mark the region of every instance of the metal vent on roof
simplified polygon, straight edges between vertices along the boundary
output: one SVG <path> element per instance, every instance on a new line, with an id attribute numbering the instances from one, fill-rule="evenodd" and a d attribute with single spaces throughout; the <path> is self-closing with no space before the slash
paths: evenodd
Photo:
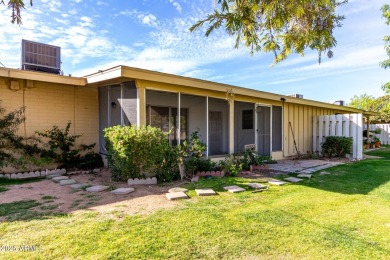
<path id="1" fill-rule="evenodd" d="M 22 46 L 21 69 L 24 70 L 38 71 L 56 74 L 61 74 L 61 68 L 60 53 L 61 47 L 25 40 L 23 38 L 22 42 Z"/>
<path id="2" fill-rule="evenodd" d="M 301 94 L 291 94 L 287 96 L 298 98 L 303 99 L 303 95 Z"/>
<path id="3" fill-rule="evenodd" d="M 343 106 L 345 105 L 345 101 L 343 100 L 338 100 L 336 101 L 332 104 Z"/>

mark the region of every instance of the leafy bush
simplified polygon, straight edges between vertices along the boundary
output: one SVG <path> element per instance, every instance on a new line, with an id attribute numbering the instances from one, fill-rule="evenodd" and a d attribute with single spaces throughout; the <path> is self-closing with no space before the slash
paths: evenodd
<path id="1" fill-rule="evenodd" d="M 24 117 L 25 108 L 23 107 L 5 114 L 5 109 L 0 106 L 0 115 L 4 115 L 0 119 L 0 169 L 5 166 L 10 165 L 14 167 L 14 168 L 26 170 L 28 165 L 32 170 L 32 166 L 38 166 L 51 161 L 40 157 L 41 150 L 38 146 L 39 140 L 32 137 L 26 138 L 16 134 L 20 125 L 25 121 L 25 115 Z"/>
<path id="2" fill-rule="evenodd" d="M 224 161 L 220 161 L 220 164 L 223 170 L 225 170 L 227 176 L 238 176 L 238 174 L 242 171 L 243 167 L 242 159 L 238 158 L 240 157 L 234 154 L 232 154 L 227 156 L 226 156 Z"/>
<path id="3" fill-rule="evenodd" d="M 198 171 L 210 171 L 216 165 L 209 159 L 204 159 L 203 154 L 206 150 L 206 146 L 200 139 L 199 134 L 199 130 L 198 130 L 190 134 L 189 142 L 183 141 L 181 145 L 177 146 L 178 156 L 178 164 L 184 164 L 187 171 L 194 175 Z"/>
<path id="4" fill-rule="evenodd" d="M 322 145 L 322 154 L 327 157 L 331 158 L 332 157 L 345 157 L 345 155 L 351 153 L 352 143 L 352 139 L 353 138 L 349 137 L 328 136 L 325 141 Z"/>
<path id="5" fill-rule="evenodd" d="M 72 168 L 87 169 L 102 167 L 103 163 L 100 155 L 89 150 L 94 148 L 95 144 L 87 145 L 80 145 L 79 147 L 75 147 L 75 141 L 82 135 L 70 135 L 69 133 L 71 125 L 70 121 L 63 130 L 56 126 L 51 129 L 40 132 L 36 132 L 37 135 L 48 139 L 46 146 L 48 146 L 48 150 L 41 150 L 41 157 L 48 157 L 54 159 L 55 162 L 59 164 L 59 167 L 63 167 L 68 169 Z M 83 152 L 88 152 L 84 155 L 82 155 Z"/>
<path id="6" fill-rule="evenodd" d="M 239 154 L 241 158 L 240 160 L 242 164 L 242 169 L 244 170 L 248 170 L 250 169 L 250 165 L 255 165 L 259 166 L 272 163 L 275 163 L 270 156 L 267 156 L 259 155 L 254 151 L 247 149 L 245 150 Z"/>
<path id="7" fill-rule="evenodd" d="M 104 129 L 104 134 L 106 142 L 107 154 L 108 163 L 113 175 L 113 179 L 118 180 L 126 180 L 130 178 L 144 178 L 148 174 L 156 174 L 159 181 L 170 181 L 178 176 L 177 169 L 177 154 L 175 148 L 170 146 L 167 139 L 167 134 L 157 128 L 149 126 L 143 127 L 138 129 L 134 126 L 115 126 Z"/>

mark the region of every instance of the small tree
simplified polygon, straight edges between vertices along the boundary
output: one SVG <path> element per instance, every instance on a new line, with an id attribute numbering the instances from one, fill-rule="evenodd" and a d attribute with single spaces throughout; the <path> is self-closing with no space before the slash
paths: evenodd
<path id="1" fill-rule="evenodd" d="M 0 164 L 0 168 L 8 165 L 17 166 L 19 165 L 18 159 L 16 156 L 17 152 L 17 148 L 22 146 L 22 138 L 16 135 L 19 125 L 25 121 L 24 112 L 25 109 L 23 107 L 14 111 L 5 114 L 5 109 L 2 107 L 0 102 Z"/>

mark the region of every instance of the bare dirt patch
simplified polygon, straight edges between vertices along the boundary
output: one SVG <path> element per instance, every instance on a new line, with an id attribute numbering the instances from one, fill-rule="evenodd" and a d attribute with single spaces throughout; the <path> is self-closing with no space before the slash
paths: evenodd
<path id="1" fill-rule="evenodd" d="M 115 182 L 110 180 L 111 173 L 107 170 L 103 170 L 98 175 L 88 174 L 71 175 L 70 177 L 80 183 L 86 183 L 90 185 L 105 185 L 110 186 L 109 190 L 101 192 L 93 193 L 83 190 L 75 191 L 69 186 L 62 186 L 48 179 L 36 182 L 16 185 L 11 185 L 7 186 L 7 191 L 1 193 L 0 199 L 0 203 L 9 203 L 24 200 L 36 200 L 42 204 L 33 210 L 44 211 L 50 210 L 51 213 L 70 213 L 79 210 L 88 210 L 100 212 L 105 214 L 112 213 L 120 217 L 124 215 L 145 214 L 151 213 L 157 210 L 167 208 L 171 208 L 179 204 L 176 202 L 167 200 L 165 196 L 169 189 L 184 184 L 184 182 L 177 182 L 160 185 L 133 185 L 135 191 L 129 194 L 123 195 L 113 195 L 110 190 L 122 187 L 130 187 L 124 182 Z"/>

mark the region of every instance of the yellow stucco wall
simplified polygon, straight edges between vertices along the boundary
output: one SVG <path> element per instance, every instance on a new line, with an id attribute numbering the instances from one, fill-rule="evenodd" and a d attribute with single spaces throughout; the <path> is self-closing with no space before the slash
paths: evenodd
<path id="1" fill-rule="evenodd" d="M 97 88 L 67 85 L 34 81 L 27 82 L 26 80 L 19 80 L 20 86 L 19 90 L 9 90 L 10 80 L 5 78 L 0 78 L 0 95 L 1 105 L 8 111 L 20 108 L 22 105 L 26 107 L 26 122 L 20 126 L 18 135 L 26 136 L 31 136 L 37 131 L 51 129 L 53 125 L 57 125 L 63 129 L 70 120 L 72 123 L 71 130 L 71 134 L 82 134 L 77 143 L 82 144 L 98 143 L 98 92 Z M 95 150 L 98 151 L 97 146 Z"/>
<path id="2" fill-rule="evenodd" d="M 335 111 L 331 109 L 315 107 L 311 106 L 301 105 L 286 103 L 283 110 L 283 139 L 284 157 L 296 155 L 296 150 L 295 148 L 293 135 L 294 133 L 295 141 L 296 145 L 299 152 L 303 154 L 308 152 L 312 152 L 313 126 L 313 116 L 328 115 L 335 114 Z M 291 122 L 292 132 L 291 130 L 289 122 Z"/>

